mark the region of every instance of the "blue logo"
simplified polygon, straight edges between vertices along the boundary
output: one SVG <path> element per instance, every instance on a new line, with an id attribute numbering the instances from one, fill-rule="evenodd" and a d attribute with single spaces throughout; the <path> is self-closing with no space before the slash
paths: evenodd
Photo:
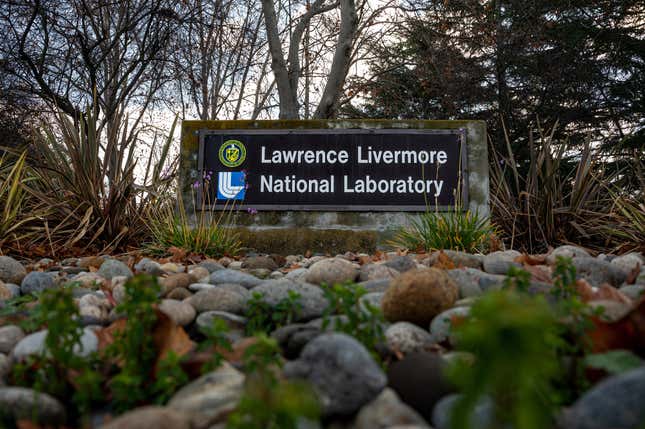
<path id="1" fill-rule="evenodd" d="M 243 172 L 218 172 L 217 189 L 217 199 L 234 200 L 243 200 L 245 197 L 245 176 Z"/>

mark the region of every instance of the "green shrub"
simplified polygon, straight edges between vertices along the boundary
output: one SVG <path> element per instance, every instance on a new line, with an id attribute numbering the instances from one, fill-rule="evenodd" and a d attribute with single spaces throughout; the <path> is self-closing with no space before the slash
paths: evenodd
<path id="1" fill-rule="evenodd" d="M 0 156 L 0 252 L 4 246 L 10 244 L 18 244 L 25 239 L 33 235 L 35 231 L 29 231 L 26 227 L 39 217 L 33 213 L 28 214 L 25 205 L 25 200 L 27 196 L 25 188 L 33 178 L 29 178 L 26 173 L 27 167 L 25 163 L 26 153 L 22 153 L 15 161 L 8 163 L 6 156 Z"/>
<path id="2" fill-rule="evenodd" d="M 495 228 L 491 226 L 487 218 L 480 216 L 477 212 L 463 211 L 457 206 L 454 211 L 443 213 L 426 211 L 417 218 L 411 218 L 411 226 L 400 230 L 391 244 L 413 250 L 442 250 L 446 249 L 469 252 L 484 251 L 495 235 Z"/>
<path id="3" fill-rule="evenodd" d="M 303 308 L 300 302 L 300 294 L 294 291 L 288 291 L 288 296 L 280 301 L 276 306 L 272 305 L 265 301 L 262 293 L 253 291 L 251 299 L 247 303 L 247 309 L 245 315 L 247 319 L 246 330 L 247 335 L 253 335 L 257 333 L 263 333 L 267 334 L 281 327 L 292 323 Z"/>
<path id="4" fill-rule="evenodd" d="M 368 293 L 364 288 L 355 284 L 337 284 L 331 287 L 324 288 L 325 296 L 329 303 L 323 317 L 323 329 L 327 328 L 332 322 L 332 315 L 336 313 L 341 316 L 333 318 L 333 329 L 338 332 L 345 333 L 354 337 L 366 347 L 377 361 L 381 361 L 376 349 L 378 344 L 384 342 L 384 333 L 383 328 L 385 321 L 380 308 L 360 299 Z"/>
<path id="5" fill-rule="evenodd" d="M 243 356 L 244 368 L 247 373 L 244 391 L 236 409 L 229 417 L 226 427 L 230 429 L 296 429 L 302 419 L 317 420 L 320 415 L 320 408 L 318 400 L 312 388 L 306 383 L 299 381 L 288 381 L 281 379 L 276 375 L 279 371 L 282 364 L 280 349 L 275 340 L 269 338 L 264 335 L 259 335 L 256 343 L 247 348 Z"/>
<path id="6" fill-rule="evenodd" d="M 487 293 L 472 308 L 470 317 L 462 324 L 455 327 L 455 334 L 459 350 L 471 353 L 476 356 L 472 365 L 462 360 L 455 363 L 449 370 L 449 377 L 461 390 L 463 395 L 453 409 L 452 418 L 453 428 L 460 429 L 468 428 L 470 417 L 477 402 L 485 395 L 490 395 L 494 404 L 494 421 L 491 428 L 498 428 L 510 423 L 513 427 L 525 429 L 541 429 L 549 427 L 556 395 L 552 382 L 557 377 L 559 369 L 555 345 L 559 342 L 557 321 L 543 298 L 504 290 Z"/>

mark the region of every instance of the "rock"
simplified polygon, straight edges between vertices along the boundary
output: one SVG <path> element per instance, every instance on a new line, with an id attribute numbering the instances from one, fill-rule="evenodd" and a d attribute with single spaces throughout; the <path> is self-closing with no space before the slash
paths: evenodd
<path id="1" fill-rule="evenodd" d="M 546 263 L 553 266 L 556 262 L 558 257 L 570 258 L 571 259 L 575 257 L 591 257 L 591 255 L 584 249 L 580 247 L 571 245 L 564 245 L 556 248 L 549 254 L 546 257 Z"/>
<path id="2" fill-rule="evenodd" d="M 645 420 L 645 407 L 643 407 L 643 398 L 645 398 L 645 365 L 621 374 L 604 379 L 582 395 L 570 408 L 563 413 L 561 427 L 569 429 L 604 429 L 608 428 L 617 429 L 639 428 Z"/>
<path id="3" fill-rule="evenodd" d="M 379 279 L 375 280 L 370 280 L 363 282 L 358 283 L 357 285 L 362 287 L 366 289 L 368 293 L 377 292 L 385 292 L 391 283 L 391 279 Z"/>
<path id="4" fill-rule="evenodd" d="M 270 273 L 268 277 L 270 279 L 280 279 L 285 277 L 285 276 L 282 272 L 278 271 L 274 271 Z"/>
<path id="5" fill-rule="evenodd" d="M 195 322 L 199 330 L 203 332 L 207 328 L 211 327 L 214 319 L 219 319 L 224 321 L 229 329 L 229 331 L 226 336 L 233 341 L 242 338 L 244 335 L 244 330 L 247 322 L 247 318 L 230 313 L 219 311 L 208 311 L 198 315 Z"/>
<path id="6" fill-rule="evenodd" d="M 171 262 L 168 262 L 163 264 L 159 267 L 166 273 L 172 274 L 175 273 L 182 273 L 185 271 L 185 267 L 183 265 Z"/>
<path id="7" fill-rule="evenodd" d="M 19 262 L 12 258 L 8 256 L 0 256 L 0 281 L 8 283 L 20 284 L 24 278 L 27 274 L 25 267 Z"/>
<path id="8" fill-rule="evenodd" d="M 74 283 L 78 283 L 80 287 L 91 289 L 95 289 L 102 285 L 104 281 L 103 277 L 95 273 L 86 272 L 82 272 L 72 277 L 71 282 Z"/>
<path id="9" fill-rule="evenodd" d="M 432 415 L 432 424 L 437 429 L 452 429 L 451 421 L 452 411 L 456 403 L 462 396 L 458 394 L 452 394 L 441 399 L 437 404 Z M 492 428 L 494 424 L 494 410 L 492 401 L 488 397 L 484 397 L 476 404 L 470 418 L 469 427 L 474 428 Z M 511 429 L 509 425 L 503 429 Z"/>
<path id="10" fill-rule="evenodd" d="M 645 284 L 637 284 L 631 285 L 623 286 L 619 289 L 623 294 L 634 300 L 637 300 L 645 296 Z"/>
<path id="11" fill-rule="evenodd" d="M 13 298 L 13 293 L 11 289 L 4 284 L 4 283 L 0 281 L 0 301 L 8 300 L 12 298 Z"/>
<path id="12" fill-rule="evenodd" d="M 175 288 L 166 295 L 166 299 L 182 300 L 186 299 L 194 295 L 188 290 L 184 288 Z"/>
<path id="13" fill-rule="evenodd" d="M 390 286 L 385 293 L 382 303 L 382 307 L 385 318 L 390 322 L 407 321 L 422 326 L 427 326 L 436 315 L 452 306 L 458 298 L 458 287 L 443 270 L 431 268 L 424 270 L 412 270 L 404 273 L 392 280 Z"/>
<path id="14" fill-rule="evenodd" d="M 233 261 L 228 264 L 227 268 L 233 270 L 241 270 L 242 268 L 242 262 L 240 261 Z"/>
<path id="15" fill-rule="evenodd" d="M 0 353 L 0 386 L 4 386 L 6 383 L 6 378 L 11 371 L 12 367 L 12 363 L 10 358 L 6 354 Z"/>
<path id="16" fill-rule="evenodd" d="M 98 269 L 105 262 L 106 258 L 102 256 L 90 256 L 84 257 L 78 259 L 76 263 L 78 267 L 85 268 L 85 269 L 94 268 Z"/>
<path id="17" fill-rule="evenodd" d="M 247 302 L 250 297 L 250 293 L 243 294 L 230 288 L 219 288 L 203 290 L 197 293 L 186 300 L 198 313 L 209 311 L 222 311 L 241 315 L 245 313 L 247 306 Z"/>
<path id="18" fill-rule="evenodd" d="M 234 262 L 234 259 L 225 256 L 216 261 L 224 267 L 228 267 L 230 264 L 230 263 Z"/>
<path id="19" fill-rule="evenodd" d="M 210 283 L 215 285 L 225 283 L 229 283 L 238 284 L 248 289 L 252 288 L 260 284 L 264 281 L 249 274 L 231 269 L 223 269 L 213 272 L 210 276 Z"/>
<path id="20" fill-rule="evenodd" d="M 0 327 L 0 353 L 9 354 L 14 347 L 17 343 L 25 337 L 25 333 L 19 326 L 13 325 L 7 325 Z"/>
<path id="21" fill-rule="evenodd" d="M 408 322 L 397 322 L 388 327 L 385 331 L 386 342 L 389 349 L 393 352 L 399 352 L 406 354 L 422 350 L 426 347 L 432 344 L 431 338 L 428 332 L 417 326 Z"/>
<path id="22" fill-rule="evenodd" d="M 368 304 L 377 309 L 381 309 L 384 292 L 372 292 L 364 295 L 360 298 L 359 303 L 363 311 L 367 312 L 367 304 Z"/>
<path id="23" fill-rule="evenodd" d="M 66 419 L 65 407 L 55 398 L 51 395 L 26 388 L 20 387 L 0 387 L 0 410 L 8 417 L 15 421 L 20 420 L 28 420 L 42 423 L 53 426 L 62 425 Z"/>
<path id="24" fill-rule="evenodd" d="M 205 281 L 203 282 L 208 282 L 209 277 L 210 273 L 205 267 L 199 266 L 193 266 L 188 269 L 188 273 L 191 277 L 192 281 L 191 283 L 200 282 Z"/>
<path id="25" fill-rule="evenodd" d="M 266 269 L 270 271 L 274 271 L 279 268 L 277 263 L 271 257 L 265 256 L 252 256 L 246 258 L 242 263 L 242 268 L 249 269 Z"/>
<path id="26" fill-rule="evenodd" d="M 415 260 L 409 256 L 394 256 L 386 261 L 384 264 L 385 266 L 390 267 L 396 270 L 401 273 L 411 270 L 416 268 L 417 265 Z"/>
<path id="27" fill-rule="evenodd" d="M 300 354 L 305 345 L 322 333 L 321 327 L 310 324 L 294 323 L 277 329 L 270 334 L 278 343 L 283 351 L 284 355 L 287 359 L 296 359 Z"/>
<path id="28" fill-rule="evenodd" d="M 521 269 L 521 264 L 513 260 L 522 254 L 514 250 L 509 250 L 507 251 L 501 251 L 493 252 L 483 257 L 483 267 L 484 271 L 490 274 L 494 274 L 505 275 L 512 265 L 513 266 Z"/>
<path id="29" fill-rule="evenodd" d="M 245 376 L 225 361 L 221 366 L 215 370 L 202 376 L 183 387 L 175 393 L 168 403 L 169 408 L 183 412 L 190 415 L 197 414 L 204 416 L 211 422 L 215 422 L 221 420 L 235 408 L 243 392 Z"/>
<path id="30" fill-rule="evenodd" d="M 479 285 L 479 281 L 472 275 L 467 271 L 463 269 L 453 269 L 446 272 L 457 285 L 459 289 L 459 298 L 467 298 L 481 295 L 483 292 Z"/>
<path id="31" fill-rule="evenodd" d="M 131 278 L 133 274 L 129 267 L 124 263 L 118 260 L 114 259 L 106 259 L 103 263 L 98 270 L 97 274 L 106 279 L 110 280 L 114 277 L 119 276 L 124 276 L 127 278 Z"/>
<path id="32" fill-rule="evenodd" d="M 431 343 L 440 343 L 445 341 L 451 339 L 452 319 L 455 318 L 466 318 L 470 313 L 470 307 L 466 306 L 460 306 L 445 311 L 436 316 L 432 321 L 429 328 L 431 337 Z M 451 345 L 453 343 L 452 339 L 451 341 Z"/>
<path id="33" fill-rule="evenodd" d="M 591 257 L 576 257 L 572 259 L 572 265 L 576 268 L 577 278 L 582 278 L 586 280 L 593 286 L 599 286 L 604 283 L 607 283 L 615 287 L 619 287 L 627 279 L 627 274 L 617 265 Z"/>
<path id="34" fill-rule="evenodd" d="M 296 315 L 294 321 L 307 321 L 322 316 L 329 303 L 324 295 L 323 290 L 317 286 L 306 283 L 300 283 L 286 279 L 280 279 L 278 280 L 270 280 L 252 289 L 253 293 L 258 292 L 263 295 L 263 300 L 272 306 L 276 306 L 283 300 L 287 298 L 290 291 L 297 292 L 300 296 L 298 300 L 301 306 L 300 310 Z"/>
<path id="35" fill-rule="evenodd" d="M 383 264 L 373 264 L 367 264 L 362 266 L 360 270 L 359 277 L 359 281 L 365 281 L 381 279 L 391 279 L 395 277 L 400 274 L 396 269 L 390 267 Z"/>
<path id="36" fill-rule="evenodd" d="M 144 406 L 132 410 L 123 414 L 99 428 L 104 429 L 141 429 L 145 428 L 166 429 L 191 429 L 191 423 L 190 418 L 181 412 L 168 407 L 154 406 Z"/>
<path id="37" fill-rule="evenodd" d="M 26 336 L 17 343 L 13 350 L 12 355 L 15 360 L 20 361 L 31 355 L 43 353 L 45 350 L 45 341 L 48 331 L 46 330 L 41 330 Z M 98 339 L 95 333 L 89 328 L 84 328 L 83 333 L 80 339 L 80 345 L 77 344 L 73 349 L 74 353 L 78 356 L 87 357 L 93 352 L 97 351 L 98 347 Z"/>
<path id="38" fill-rule="evenodd" d="M 397 394 L 391 388 L 385 388 L 377 398 L 362 408 L 357 415 L 354 425 L 354 429 L 389 429 L 394 426 L 403 425 L 415 425 L 415 427 L 431 429 L 420 415 L 410 407 L 401 401 Z"/>
<path id="39" fill-rule="evenodd" d="M 186 302 L 170 299 L 163 299 L 157 308 L 171 318 L 177 325 L 186 326 L 193 322 L 196 316 L 196 311 L 193 306 Z"/>
<path id="40" fill-rule="evenodd" d="M 217 288 L 217 286 L 209 283 L 193 283 L 188 286 L 189 290 L 193 292 L 198 292 L 204 290 Z"/>
<path id="41" fill-rule="evenodd" d="M 217 261 L 211 259 L 207 259 L 203 261 L 202 261 L 197 265 L 206 269 L 207 269 L 209 273 L 212 273 L 216 271 L 224 269 L 228 264 L 227 265 L 223 265 L 223 264 Z"/>
<path id="42" fill-rule="evenodd" d="M 187 289 L 192 282 L 193 284 L 193 278 L 189 274 L 185 273 L 175 273 L 169 275 L 161 280 L 160 284 L 162 288 L 162 295 L 167 295 L 171 291 L 176 288 L 182 288 Z"/>
<path id="43" fill-rule="evenodd" d="M 388 370 L 388 386 L 394 390 L 404 402 L 416 410 L 426 421 L 430 421 L 435 404 L 445 395 L 454 392 L 454 388 L 449 383 L 443 374 L 447 365 L 439 354 L 424 351 L 407 354 L 401 361 L 392 362 Z"/>
<path id="44" fill-rule="evenodd" d="M 20 286 L 10 283 L 6 283 L 3 285 L 5 289 L 9 291 L 10 295 L 10 299 L 16 298 L 16 297 L 20 296 L 21 292 Z"/>
<path id="45" fill-rule="evenodd" d="M 96 295 L 101 292 L 90 293 L 84 295 L 79 299 L 78 303 L 79 307 L 89 306 L 93 306 L 105 308 L 109 309 L 113 306 L 108 299 L 103 296 Z"/>
<path id="46" fill-rule="evenodd" d="M 79 308 L 79 313 L 81 317 L 81 322 L 83 326 L 92 325 L 106 325 L 110 323 L 109 316 L 109 310 L 104 307 L 100 307 L 92 305 L 86 305 Z"/>
<path id="47" fill-rule="evenodd" d="M 35 272 L 31 272 L 24 277 L 21 283 L 21 294 L 31 294 L 41 292 L 47 289 L 53 289 L 57 287 L 55 276 L 51 273 L 33 271 Z"/>
<path id="48" fill-rule="evenodd" d="M 629 313 L 633 306 L 613 300 L 593 300 L 588 302 L 591 309 L 597 312 L 601 312 L 599 318 L 604 321 L 613 322 L 617 321 Z"/>
<path id="49" fill-rule="evenodd" d="M 296 281 L 305 281 L 305 277 L 307 274 L 309 270 L 306 268 L 297 268 L 287 273 L 284 278 Z"/>
<path id="50" fill-rule="evenodd" d="M 318 285 L 329 285 L 340 284 L 354 281 L 358 275 L 358 272 L 352 263 L 344 259 L 338 258 L 327 258 L 312 264 L 305 278 L 308 283 L 312 283 Z"/>
<path id="51" fill-rule="evenodd" d="M 324 416 L 345 415 L 350 415 L 354 413 L 361 407 L 373 399 L 382 391 L 386 384 L 386 378 L 380 367 L 376 364 L 364 346 L 352 337 L 344 334 L 333 333 L 319 335 L 305 346 L 299 359 L 287 363 L 284 368 L 284 375 L 288 378 L 300 378 L 309 381 L 313 386 L 322 402 Z"/>
<path id="52" fill-rule="evenodd" d="M 256 268 L 252 269 L 245 269 L 247 273 L 260 279 L 266 279 L 271 273 L 271 271 L 267 269 L 261 268 Z"/>
<path id="53" fill-rule="evenodd" d="M 143 273 L 155 276 L 160 276 L 164 274 L 164 272 L 161 268 L 161 264 L 149 258 L 144 257 L 138 262 L 134 266 L 135 271 L 138 273 Z"/>
<path id="54" fill-rule="evenodd" d="M 641 268 L 645 266 L 645 259 L 641 253 L 634 252 L 632 253 L 626 254 L 615 258 L 611 260 L 611 264 L 616 266 L 621 269 L 627 275 L 633 272 L 639 272 Z"/>
<path id="55" fill-rule="evenodd" d="M 482 269 L 484 256 L 483 255 L 466 253 L 467 252 L 448 250 L 443 250 L 444 254 L 458 267 L 468 267 L 476 269 Z"/>

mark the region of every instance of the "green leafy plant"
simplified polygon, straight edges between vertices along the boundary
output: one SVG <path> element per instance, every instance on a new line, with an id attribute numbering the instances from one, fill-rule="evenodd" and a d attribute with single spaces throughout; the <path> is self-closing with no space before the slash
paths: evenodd
<path id="1" fill-rule="evenodd" d="M 444 213 L 427 211 L 416 218 L 411 218 L 411 226 L 400 230 L 392 244 L 414 250 L 442 250 L 446 249 L 470 252 L 483 251 L 495 235 L 495 229 L 489 222 L 487 218 L 469 210 L 464 211 L 457 205 L 454 210 Z"/>
<path id="2" fill-rule="evenodd" d="M 309 385 L 303 382 L 282 380 L 276 375 L 282 365 L 280 349 L 275 340 L 263 335 L 258 335 L 255 343 L 246 350 L 243 358 L 245 371 L 247 371 L 244 392 L 235 411 L 230 415 L 226 425 L 227 429 L 255 429 L 259 428 L 274 429 L 296 429 L 300 420 L 304 418 L 316 421 L 320 415 L 320 408 L 317 397 Z"/>
<path id="3" fill-rule="evenodd" d="M 223 361 L 223 357 L 219 350 L 224 349 L 222 350 L 233 351 L 230 339 L 226 336 L 229 329 L 225 321 L 218 318 L 214 318 L 211 324 L 201 329 L 201 332 L 207 337 L 199 346 L 200 351 L 210 350 L 212 354 L 211 360 L 202 366 L 201 373 L 206 373 L 214 370 L 220 366 Z"/>
<path id="4" fill-rule="evenodd" d="M 513 266 L 511 266 L 508 271 L 505 279 L 504 280 L 504 288 L 517 291 L 526 293 L 529 289 L 530 285 L 530 273 L 520 268 Z"/>
<path id="5" fill-rule="evenodd" d="M 637 356 L 632 352 L 628 350 L 612 350 L 604 353 L 588 354 L 584 359 L 586 367 L 603 370 L 612 375 L 623 373 L 642 366 L 645 362 L 644 360 Z"/>
<path id="6" fill-rule="evenodd" d="M 44 349 L 41 354 L 32 356 L 23 363 L 18 363 L 13 369 L 13 379 L 18 384 L 29 386 L 38 391 L 48 393 L 60 398 L 70 397 L 77 408 L 76 412 L 80 415 L 87 413 L 92 402 L 102 398 L 101 384 L 102 380 L 100 374 L 94 370 L 96 356 L 85 357 L 77 352 L 82 349 L 81 338 L 83 334 L 83 327 L 78 323 L 79 313 L 69 289 L 51 289 L 43 292 L 40 296 L 39 303 L 32 316 L 37 325 L 46 326 L 48 330 L 45 339 Z M 72 372 L 76 374 L 73 380 L 69 377 Z"/>
<path id="7" fill-rule="evenodd" d="M 181 357 L 171 350 L 159 363 L 154 383 L 151 387 L 151 392 L 154 394 L 156 403 L 162 405 L 166 403 L 178 389 L 189 381 L 188 375 L 181 369 Z"/>
<path id="8" fill-rule="evenodd" d="M 272 305 L 265 300 L 263 294 L 259 292 L 253 292 L 251 298 L 247 303 L 247 309 L 245 315 L 247 317 L 246 332 L 249 336 L 258 333 L 269 333 L 278 328 L 284 326 L 293 322 L 302 309 L 302 305 L 300 302 L 300 294 L 290 290 L 287 296 L 275 305 Z"/>
<path id="9" fill-rule="evenodd" d="M 461 390 L 462 396 L 453 409 L 452 420 L 454 429 L 464 429 L 469 427 L 470 417 L 477 403 L 486 394 L 492 398 L 494 406 L 494 420 L 490 428 L 498 428 L 510 423 L 513 427 L 525 429 L 540 429 L 549 427 L 556 395 L 552 383 L 559 371 L 555 345 L 558 341 L 558 328 L 555 317 L 542 297 L 532 297 L 512 291 L 503 290 L 486 293 L 472 308 L 470 317 L 463 323 L 454 328 L 459 350 L 471 353 L 475 356 L 474 362 L 457 361 L 449 370 L 449 377 Z"/>
<path id="10" fill-rule="evenodd" d="M 121 364 L 120 370 L 111 380 L 109 384 L 112 394 L 115 409 L 121 412 L 145 401 L 154 394 L 154 390 L 151 386 L 151 372 L 154 367 L 156 356 L 153 339 L 150 333 L 157 319 L 154 307 L 161 289 L 155 277 L 144 275 L 139 275 L 127 281 L 125 285 L 125 297 L 122 303 L 116 307 L 116 311 L 125 315 L 126 319 L 125 327 L 116 333 L 115 340 L 109 347 L 108 354 Z"/>
<path id="11" fill-rule="evenodd" d="M 352 336 L 362 343 L 378 362 L 380 358 L 376 350 L 376 346 L 384 341 L 384 334 L 383 327 L 385 322 L 381 310 L 367 301 L 361 299 L 367 292 L 364 288 L 355 284 L 337 284 L 331 287 L 324 288 L 325 296 L 329 303 L 323 315 L 323 329 L 327 328 L 332 322 L 332 316 L 335 312 L 341 316 L 333 318 L 333 329 L 338 332 L 342 332 Z"/>

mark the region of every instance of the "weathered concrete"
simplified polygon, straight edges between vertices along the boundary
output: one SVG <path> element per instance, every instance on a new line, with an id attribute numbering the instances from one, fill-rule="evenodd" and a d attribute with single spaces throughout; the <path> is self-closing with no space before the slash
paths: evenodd
<path id="1" fill-rule="evenodd" d="M 485 121 L 399 121 L 377 120 L 317 120 L 295 121 L 275 120 L 277 121 L 183 121 L 182 128 L 180 171 L 180 188 L 184 205 L 189 216 L 194 215 L 195 211 L 192 184 L 198 177 L 199 131 L 205 129 L 433 129 L 465 129 L 467 138 L 467 162 L 466 171 L 469 203 L 467 207 L 483 216 L 489 216 L 489 186 L 488 159 Z M 306 228 L 315 235 L 315 231 L 330 230 L 339 230 L 351 235 L 350 231 L 377 232 L 375 245 L 384 244 L 402 226 L 408 225 L 415 213 L 391 212 L 335 212 L 313 211 L 261 211 L 254 215 L 234 208 L 229 219 L 235 226 L 244 227 L 252 231 L 256 230 Z"/>

